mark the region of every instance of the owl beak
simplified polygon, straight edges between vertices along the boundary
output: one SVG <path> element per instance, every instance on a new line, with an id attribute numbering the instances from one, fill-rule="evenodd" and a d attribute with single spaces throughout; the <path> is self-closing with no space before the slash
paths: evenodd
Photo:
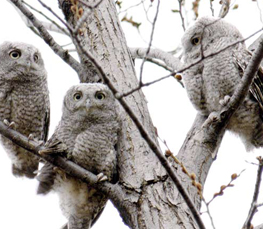
<path id="1" fill-rule="evenodd" d="M 88 112 L 91 106 L 91 102 L 88 98 L 86 101 L 86 109 Z"/>
<path id="2" fill-rule="evenodd" d="M 26 71 L 29 72 L 31 68 L 31 63 L 32 62 L 28 61 L 26 63 Z"/>

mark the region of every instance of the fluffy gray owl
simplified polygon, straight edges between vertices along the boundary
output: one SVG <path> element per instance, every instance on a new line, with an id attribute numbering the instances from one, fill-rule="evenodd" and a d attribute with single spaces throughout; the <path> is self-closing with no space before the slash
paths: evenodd
<path id="1" fill-rule="evenodd" d="M 47 75 L 45 70 L 43 61 L 39 52 L 36 48 L 29 44 L 13 42 L 4 42 L 0 47 L 0 120 L 14 123 L 14 129 L 26 136 L 30 135 L 41 141 L 45 141 L 48 135 L 49 119 L 49 94 L 47 84 Z M 32 155 L 24 149 L 11 142 L 11 141 L 1 136 L 1 141 L 12 162 L 12 170 L 14 175 L 19 176 L 25 176 L 32 179 L 37 174 L 33 173 L 38 169 L 38 158 Z"/>
<path id="2" fill-rule="evenodd" d="M 245 46 L 244 42 L 238 43 L 227 48 L 227 46 L 243 39 L 236 27 L 228 23 L 222 19 L 218 19 L 209 17 L 202 17 L 196 21 L 194 25 L 187 30 L 182 38 L 183 51 L 183 55 L 185 66 L 192 64 L 200 60 L 203 60 L 183 73 L 183 78 L 188 95 L 195 108 L 204 115 L 209 115 L 211 112 L 221 110 L 221 104 L 226 103 L 230 96 L 232 96 L 240 81 L 251 55 Z M 239 135 L 245 144 L 247 150 L 263 146 L 263 119 L 262 112 L 263 98 L 262 94 L 263 90 L 263 76 L 261 68 L 255 77 L 249 93 L 240 107 L 232 117 L 227 127 L 231 131 Z M 216 54 L 204 59 L 201 58 L 217 52 L 225 48 L 227 49 Z"/>
<path id="3" fill-rule="evenodd" d="M 99 83 L 93 84 L 89 84 L 83 83 L 70 88 L 66 94 L 63 105 L 63 112 L 61 120 L 53 135 L 48 141 L 46 145 L 49 149 L 39 152 L 44 154 L 53 153 L 58 153 L 67 157 L 79 165 L 97 175 L 101 176 L 102 172 L 106 176 L 109 181 L 113 181 L 116 171 L 117 156 L 116 153 L 117 136 L 120 128 L 118 104 L 110 90 L 104 85 Z M 68 218 L 68 229 L 83 229 L 90 228 L 91 225 L 103 209 L 107 201 L 107 197 L 81 181 L 67 175 L 61 171 L 55 171 L 50 164 L 46 164 L 41 170 L 40 175 L 37 177 L 40 182 L 38 189 L 38 194 L 45 194 L 52 190 L 58 193 L 63 214 Z"/>

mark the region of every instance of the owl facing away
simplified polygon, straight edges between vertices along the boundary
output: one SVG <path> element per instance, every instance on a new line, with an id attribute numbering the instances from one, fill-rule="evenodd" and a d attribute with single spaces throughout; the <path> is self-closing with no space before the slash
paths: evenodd
<path id="1" fill-rule="evenodd" d="M 182 38 L 183 54 L 183 59 L 186 66 L 193 65 L 183 73 L 183 78 L 188 96 L 197 111 L 207 116 L 212 112 L 221 110 L 222 104 L 227 102 L 234 92 L 240 82 L 249 61 L 251 57 L 251 53 L 247 50 L 241 34 L 235 26 L 228 23 L 224 20 L 219 18 L 203 17 L 196 21 L 194 25 L 187 30 Z M 262 112 L 263 98 L 262 94 L 263 90 L 262 86 L 263 78 L 262 70 L 260 68 L 250 88 L 250 92 L 246 97 L 244 101 L 232 117 L 226 129 L 239 135 L 243 141 L 247 150 L 263 146 L 263 119 Z M 199 63 L 191 65 L 197 62 Z"/>
<path id="2" fill-rule="evenodd" d="M 102 173 L 109 181 L 113 181 L 116 176 L 117 153 L 116 148 L 118 133 L 120 129 L 119 114 L 118 104 L 108 87 L 100 83 L 90 84 L 83 83 L 72 87 L 68 91 L 64 99 L 62 116 L 61 120 L 54 133 L 47 143 L 47 149 L 40 152 L 46 154 L 55 154 L 57 153 L 70 159 L 82 167 L 95 174 L 101 178 Z M 68 220 L 67 229 L 83 229 L 90 228 L 103 209 L 107 201 L 107 197 L 87 184 L 66 174 L 62 171 L 57 171 L 47 162 L 41 170 L 37 178 L 40 182 L 38 189 L 38 194 L 45 194 L 52 190 L 58 193 L 60 200 L 60 205 L 63 213 Z"/>
<path id="3" fill-rule="evenodd" d="M 0 45 L 0 120 L 15 124 L 11 127 L 25 136 L 30 135 L 41 141 L 46 141 L 48 133 L 50 112 L 49 95 L 47 83 L 47 75 L 41 55 L 35 47 L 29 44 L 14 42 L 5 42 Z M 12 171 L 15 176 L 25 176 L 29 178 L 34 178 L 36 174 L 35 172 L 38 168 L 39 161 L 37 157 L 31 154 L 24 149 L 18 146 L 6 138 L 1 135 L 0 139 L 12 162 Z"/>

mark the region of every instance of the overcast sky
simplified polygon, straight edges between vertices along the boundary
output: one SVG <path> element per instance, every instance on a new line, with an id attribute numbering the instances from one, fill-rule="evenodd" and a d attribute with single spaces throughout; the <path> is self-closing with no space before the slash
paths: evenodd
<path id="1" fill-rule="evenodd" d="M 211 199 L 214 193 L 219 191 L 220 186 L 229 183 L 231 174 L 240 173 L 243 169 L 247 169 L 234 183 L 236 187 L 226 190 L 224 196 L 217 198 L 211 205 L 211 212 L 217 229 L 236 229 L 241 228 L 245 220 L 250 206 L 255 184 L 257 167 L 247 162 L 256 162 L 256 156 L 262 154 L 262 150 L 256 150 L 250 153 L 246 153 L 241 140 L 230 134 L 226 133 L 217 158 L 210 171 L 206 184 L 204 194 L 207 200 Z M 44 197 L 36 195 L 37 181 L 31 180 L 14 178 L 11 174 L 11 164 L 4 150 L 0 147 L 0 179 L 2 183 L 0 190 L 0 228 L 11 229 L 17 228 L 28 229 L 59 229 L 66 221 L 59 208 L 57 195 L 53 194 Z M 78 84 L 77 74 L 58 58 L 43 41 L 29 30 L 21 20 L 16 11 L 6 0 L 1 0 L 0 15 L 0 44 L 4 41 L 20 41 L 29 43 L 39 48 L 42 54 L 48 74 L 48 79 L 51 101 L 51 123 L 50 136 L 60 119 L 62 102 L 63 97 L 67 89 L 73 84 Z M 144 89 L 153 122 L 156 127 L 161 138 L 165 139 L 172 151 L 176 154 L 180 148 L 193 122 L 196 112 L 187 98 L 185 90 L 173 78 Z M 178 9 L 177 1 L 161 1 L 160 13 L 157 23 L 153 43 L 153 47 L 168 51 L 174 50 L 180 43 L 180 39 L 183 33 L 179 14 L 171 13 L 171 9 Z M 236 25 L 242 34 L 246 37 L 263 27 L 257 2 L 240 0 L 234 2 L 240 6 L 237 10 L 231 10 L 226 20 Z M 151 25 L 146 19 L 142 5 L 127 11 L 127 17 L 133 16 L 133 21 L 142 22 L 140 33 L 128 23 L 123 22 L 122 25 L 129 47 L 147 47 L 151 30 Z M 108 204 L 105 211 L 93 229 L 111 228 L 122 229 L 127 228 L 112 205 Z M 151 64 L 146 64 L 143 78 L 145 82 L 167 75 L 165 71 Z M 263 208 L 254 216 L 253 225 L 263 223 Z M 201 4 L 200 16 L 211 15 L 210 5 Z M 61 45 L 68 44 L 69 39 L 62 35 L 51 33 Z M 128 8 L 127 2 L 135 4 L 141 0 L 132 1 L 123 0 L 123 9 Z M 56 1 L 44 1 L 55 9 L 57 6 Z M 41 9 L 36 0 L 28 0 L 27 2 Z M 203 218 L 208 228 L 210 228 L 208 217 L 204 213 Z M 218 1 L 214 1 L 215 7 L 215 15 L 218 14 Z M 154 6 L 148 13 L 151 20 L 154 14 Z M 138 73 L 140 66 L 140 62 L 136 60 L 136 68 Z M 247 41 L 247 45 L 252 42 L 257 36 Z M 259 202 L 263 202 L 263 194 L 261 193 Z M 188 12 L 190 23 L 192 18 L 191 12 Z M 263 9 L 262 0 L 260 8 Z M 126 14 L 122 13 L 120 19 Z"/>

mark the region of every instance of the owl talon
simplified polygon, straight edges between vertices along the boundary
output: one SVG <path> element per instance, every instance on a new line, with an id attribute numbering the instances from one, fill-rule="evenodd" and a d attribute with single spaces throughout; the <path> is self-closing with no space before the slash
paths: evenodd
<path id="1" fill-rule="evenodd" d="M 97 176 L 97 180 L 98 178 L 97 183 L 101 182 L 109 180 L 107 179 L 109 178 L 102 173 L 99 173 Z"/>
<path id="2" fill-rule="evenodd" d="M 15 126 L 15 122 L 11 121 L 13 122 L 9 122 L 6 118 L 5 120 L 4 118 L 3 123 L 9 128 L 7 129 L 12 128 Z"/>
<path id="3" fill-rule="evenodd" d="M 9 126 L 10 123 L 9 122 L 7 119 L 4 119 L 3 122 L 6 126 Z"/>
<path id="4" fill-rule="evenodd" d="M 225 98 L 219 101 L 219 102 L 222 107 L 226 106 L 229 102 L 231 97 L 228 95 L 227 95 L 223 97 Z"/>
<path id="5" fill-rule="evenodd" d="M 33 134 L 29 134 L 28 139 L 29 142 L 30 140 L 33 141 L 34 139 L 34 135 Z"/>
<path id="6" fill-rule="evenodd" d="M 38 140 L 37 142 L 39 147 L 42 146 L 44 146 L 44 141 L 42 140 Z"/>

